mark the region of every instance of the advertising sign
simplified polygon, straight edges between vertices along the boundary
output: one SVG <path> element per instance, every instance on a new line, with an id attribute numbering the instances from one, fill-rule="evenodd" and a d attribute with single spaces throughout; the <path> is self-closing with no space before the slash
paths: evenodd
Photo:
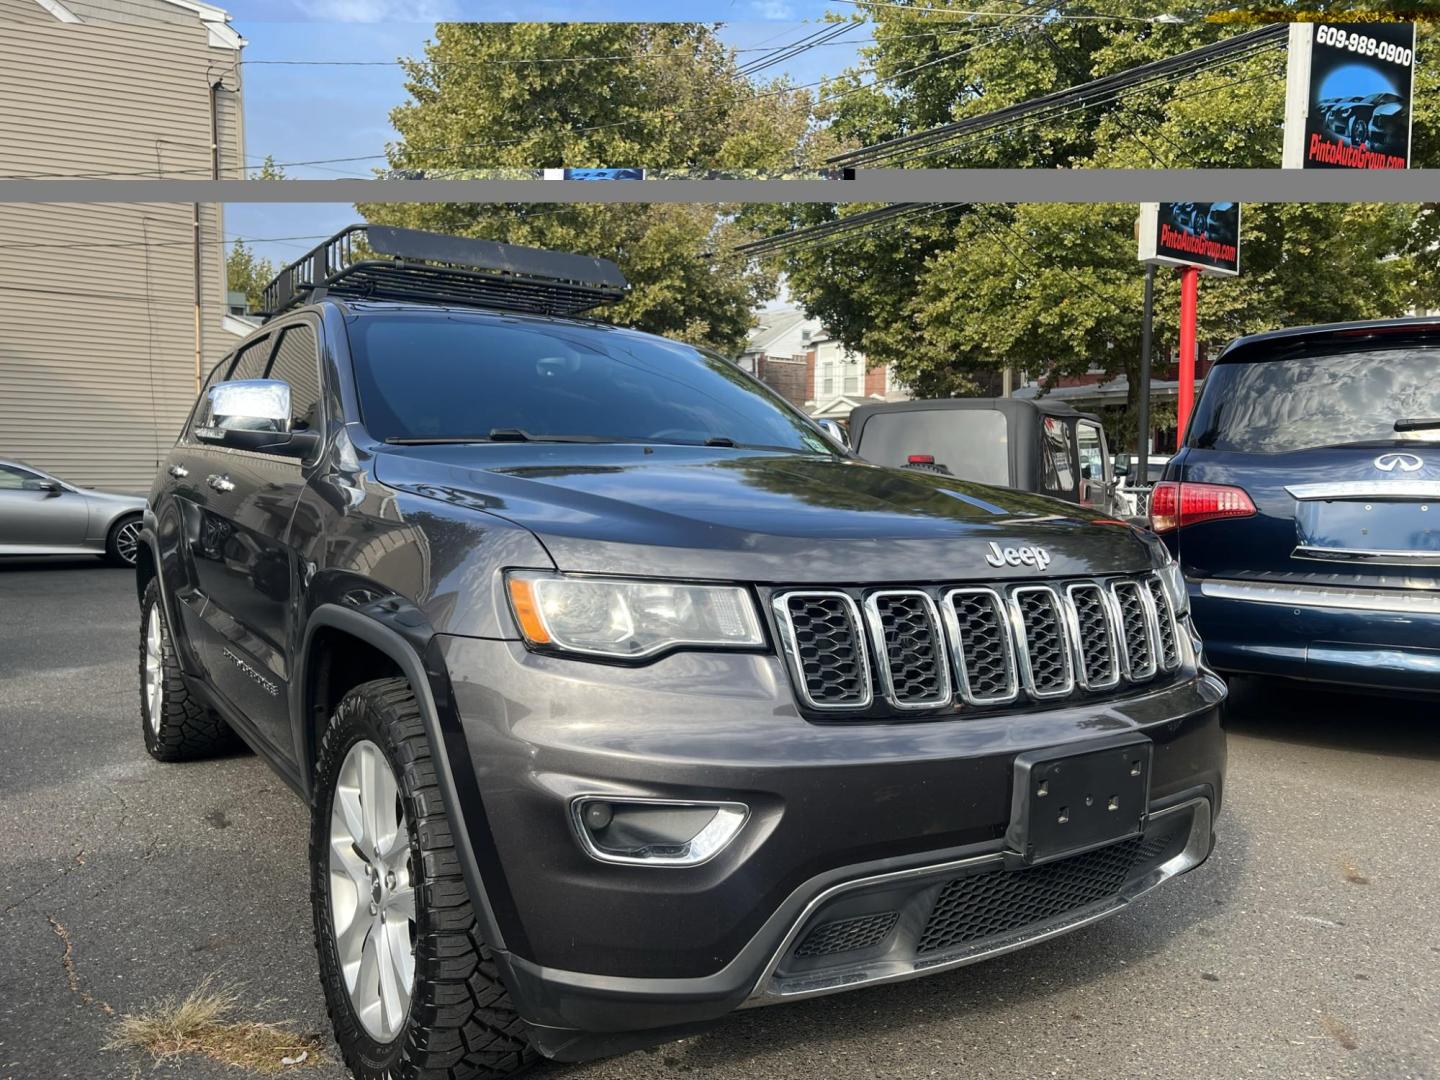
<path id="1" fill-rule="evenodd" d="M 1198 267 L 1205 273 L 1233 277 L 1239 273 L 1240 204 L 1235 202 L 1142 203 L 1138 231 L 1140 261 L 1169 265 Z"/>
<path id="2" fill-rule="evenodd" d="M 1415 24 L 1399 22 L 1335 23 L 1292 23 L 1287 78 L 1284 167 L 1293 168 L 1405 169 L 1409 165 L 1415 52 Z"/>
<path id="3" fill-rule="evenodd" d="M 642 168 L 622 167 L 600 168 L 567 168 L 547 168 L 543 170 L 543 179 L 556 179 L 586 181 L 627 180 L 644 180 L 646 171 Z"/>

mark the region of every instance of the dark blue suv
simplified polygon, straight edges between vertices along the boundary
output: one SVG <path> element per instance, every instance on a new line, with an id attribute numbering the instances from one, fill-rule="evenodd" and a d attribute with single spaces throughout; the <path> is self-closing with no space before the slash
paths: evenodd
<path id="1" fill-rule="evenodd" d="M 1188 582 L 1191 608 L 1213 667 L 1225 671 L 1294 677 L 1392 690 L 1440 692 L 1440 318 L 1324 325 L 1274 331 L 1239 339 L 1226 348 L 1209 375 L 1180 453 L 1170 462 L 1152 497 L 1151 524 L 1178 559 Z"/>

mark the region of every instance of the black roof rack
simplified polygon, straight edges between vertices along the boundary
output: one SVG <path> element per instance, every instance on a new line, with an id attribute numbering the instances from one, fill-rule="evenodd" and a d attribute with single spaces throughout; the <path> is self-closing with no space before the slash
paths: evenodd
<path id="1" fill-rule="evenodd" d="M 381 225 L 354 225 L 338 233 L 284 269 L 263 289 L 262 314 L 268 319 L 327 294 L 346 297 L 478 307 L 545 315 L 572 316 L 622 298 L 629 287 L 617 265 L 606 259 Z"/>

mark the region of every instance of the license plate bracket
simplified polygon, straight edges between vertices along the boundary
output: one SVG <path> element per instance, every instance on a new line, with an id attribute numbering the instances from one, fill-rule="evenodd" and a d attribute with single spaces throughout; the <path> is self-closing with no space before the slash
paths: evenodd
<path id="1" fill-rule="evenodd" d="M 1009 859 L 1024 865 L 1034 865 L 1077 854 L 1139 835 L 1145 826 L 1148 810 L 1153 744 L 1147 737 L 1125 734 L 1083 744 L 1023 752 L 1015 760 L 1011 819 L 1006 835 Z"/>

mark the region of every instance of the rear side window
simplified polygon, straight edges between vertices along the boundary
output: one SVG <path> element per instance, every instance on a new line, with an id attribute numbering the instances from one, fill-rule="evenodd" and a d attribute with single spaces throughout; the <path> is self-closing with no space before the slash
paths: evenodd
<path id="1" fill-rule="evenodd" d="M 930 411 L 912 410 L 872 415 L 864 424 L 856 452 L 867 460 L 884 466 L 899 467 L 906 465 L 911 455 L 928 455 L 955 477 L 998 486 L 1008 486 L 1010 482 L 1009 467 L 1008 425 L 1005 416 L 998 411 L 979 409 L 947 409 Z"/>
<path id="2" fill-rule="evenodd" d="M 315 429 L 320 425 L 319 408 L 320 391 L 316 337 L 310 325 L 300 324 L 287 328 L 281 336 L 267 377 L 287 382 L 291 390 L 292 426 L 298 429 Z"/>
<path id="3" fill-rule="evenodd" d="M 1396 432 L 1396 420 L 1440 418 L 1440 348 L 1407 347 L 1401 348 L 1328 353 L 1244 363 L 1218 364 L 1208 377 L 1189 444 L 1196 447 L 1238 452 L 1277 453 L 1360 442 L 1437 441 L 1440 431 Z"/>

